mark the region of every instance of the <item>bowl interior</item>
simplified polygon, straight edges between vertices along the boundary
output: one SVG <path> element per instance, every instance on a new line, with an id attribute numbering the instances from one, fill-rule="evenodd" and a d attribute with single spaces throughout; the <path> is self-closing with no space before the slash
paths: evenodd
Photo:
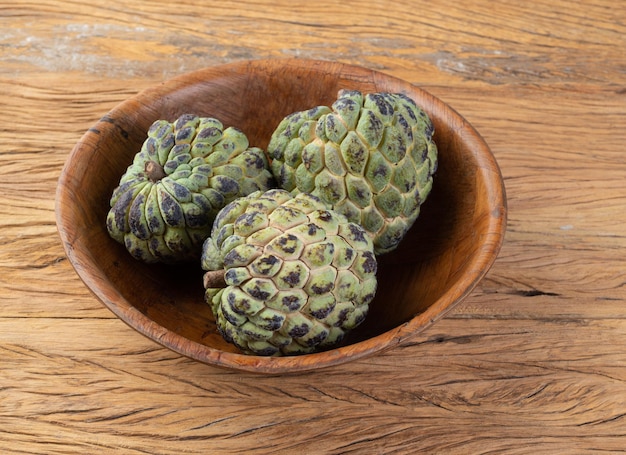
<path id="1" fill-rule="evenodd" d="M 69 258 L 81 278 L 97 297 L 125 322 L 145 335 L 178 352 L 209 364 L 258 372 L 281 372 L 305 370 L 340 363 L 391 347 L 434 322 L 471 291 L 490 267 L 501 245 L 506 216 L 504 193 L 499 169 L 483 140 L 465 120 L 441 101 L 408 83 L 367 69 L 335 63 L 299 60 L 251 61 L 210 68 L 181 76 L 141 93 L 119 105 L 90 128 L 75 146 L 61 175 L 57 192 L 57 225 Z M 405 92 L 433 118 L 439 152 L 439 165 L 433 189 L 416 223 L 397 250 L 379 258 L 379 287 L 366 322 L 351 334 L 343 345 L 331 351 L 295 357 L 269 358 L 242 355 L 217 333 L 209 307 L 203 302 L 202 271 L 198 266 L 158 266 L 139 263 L 108 235 L 105 226 L 111 193 L 145 139 L 149 126 L 157 119 L 173 120 L 184 113 L 216 117 L 227 126 L 236 126 L 247 134 L 251 145 L 265 148 L 274 129 L 286 114 L 320 105 L 330 105 L 343 88 L 367 91 Z"/>

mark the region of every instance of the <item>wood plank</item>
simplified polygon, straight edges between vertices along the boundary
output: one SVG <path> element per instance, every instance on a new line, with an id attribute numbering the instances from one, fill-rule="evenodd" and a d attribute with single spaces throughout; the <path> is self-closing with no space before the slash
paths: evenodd
<path id="1" fill-rule="evenodd" d="M 138 0 L 122 6 L 100 0 L 87 3 L 17 0 L 0 6 L 0 334 L 0 445 L 4 454 L 79 454 L 90 453 L 159 454 L 249 453 L 358 454 L 449 453 L 453 454 L 626 453 L 625 261 L 626 235 L 626 162 L 623 158 L 626 124 L 626 8 L 610 0 L 506 2 L 444 0 L 440 2 L 303 2 L 263 0 L 164 3 Z M 92 296 L 68 263 L 56 231 L 54 201 L 57 179 L 71 149 L 90 126 L 121 101 L 172 76 L 209 66 L 248 58 L 315 58 L 358 64 L 400 77 L 427 89 L 456 109 L 483 135 L 500 164 L 508 194 L 509 222 L 505 243 L 493 268 L 464 302 L 425 332 L 386 353 L 322 371 L 285 376 L 257 376 L 212 368 L 182 357 L 148 340 L 121 322 Z"/>
<path id="2" fill-rule="evenodd" d="M 610 320 L 592 321 L 585 324 L 500 320 L 485 321 L 446 319 L 433 328 L 422 340 L 355 364 L 287 378 L 238 374 L 214 369 L 176 356 L 131 331 L 118 321 L 60 320 L 27 320 L 27 335 L 13 323 L 0 323 L 2 355 L 16 367 L 4 372 L 4 382 L 21 385 L 0 389 L 3 406 L 2 438 L 34 449 L 50 442 L 72 454 L 88 448 L 143 450 L 175 453 L 162 447 L 163 441 L 184 442 L 189 453 L 202 453 L 209 441 L 215 450 L 233 451 L 242 444 L 251 448 L 259 441 L 268 441 L 267 447 L 311 453 L 310 438 L 323 438 L 322 447 L 332 453 L 385 449 L 385 439 L 391 436 L 404 451 L 460 449 L 471 452 L 503 439 L 508 441 L 500 449 L 546 450 L 557 447 L 574 450 L 619 449 L 618 439 L 624 436 L 625 376 L 620 341 L 626 333 L 625 321 Z M 89 341 L 74 338 L 75 333 L 92 333 Z M 573 341 L 566 331 L 574 328 L 579 337 Z M 69 388 L 59 390 L 57 380 L 63 379 Z M 33 434 L 48 436 L 35 442 Z"/>

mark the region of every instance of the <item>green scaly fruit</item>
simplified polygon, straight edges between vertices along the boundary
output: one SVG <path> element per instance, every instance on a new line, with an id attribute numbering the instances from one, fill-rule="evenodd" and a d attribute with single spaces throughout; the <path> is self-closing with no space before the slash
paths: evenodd
<path id="1" fill-rule="evenodd" d="M 266 190 L 275 186 L 267 158 L 261 149 L 249 146 L 248 138 L 238 129 L 231 127 L 225 129 L 218 119 L 185 114 L 171 123 L 165 120 L 158 120 L 150 127 L 147 138 L 122 177 L 110 200 L 111 207 L 106 220 L 107 229 L 111 237 L 124 245 L 133 257 L 147 263 L 176 263 L 199 259 L 202 243 L 208 237 L 213 221 L 219 210 L 233 200 L 259 190 Z"/>
<path id="2" fill-rule="evenodd" d="M 376 254 L 383 254 L 394 250 L 418 217 L 420 208 L 430 193 L 438 161 L 436 144 L 433 139 L 434 127 L 427 114 L 411 99 L 403 94 L 381 93 L 363 94 L 357 91 L 342 90 L 331 107 L 319 106 L 309 110 L 294 113 L 284 118 L 272 135 L 268 148 L 272 171 L 279 187 L 295 193 L 309 193 L 317 197 L 351 221 L 361 225 L 372 237 Z"/>
<path id="3" fill-rule="evenodd" d="M 366 317 L 370 303 L 375 296 L 377 263 L 371 239 L 361 227 L 348 221 L 344 216 L 328 208 L 318 198 L 302 193 L 294 196 L 281 188 L 257 193 L 230 202 L 217 216 L 210 236 L 203 245 L 202 266 L 205 271 L 205 298 L 211 307 L 219 331 L 225 339 L 246 353 L 260 355 L 291 355 L 314 352 L 337 346 L 347 332 L 357 327 Z"/>

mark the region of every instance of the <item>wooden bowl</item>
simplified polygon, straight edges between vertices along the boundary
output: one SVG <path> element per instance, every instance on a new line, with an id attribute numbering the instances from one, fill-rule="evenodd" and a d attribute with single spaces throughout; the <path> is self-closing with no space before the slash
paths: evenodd
<path id="1" fill-rule="evenodd" d="M 315 369 L 343 363 L 391 348 L 428 327 L 469 294 L 493 263 L 503 240 L 506 223 L 506 205 L 504 187 L 498 166 L 486 143 L 467 121 L 440 100 L 409 83 L 372 70 L 339 63 L 295 59 L 249 61 L 208 68 L 180 76 L 142 92 L 117 106 L 91 127 L 74 147 L 61 174 L 57 190 L 56 209 L 58 229 L 68 257 L 85 285 L 117 316 L 142 334 L 182 355 L 216 366 L 261 373 L 283 373 Z M 379 287 L 368 318 L 341 346 L 326 352 L 290 357 L 262 357 L 241 354 L 218 335 L 209 307 L 203 302 L 202 270 L 194 265 L 180 267 L 145 265 L 133 259 L 124 248 L 109 237 L 105 225 L 111 193 L 146 137 L 149 126 L 157 119 L 173 120 L 184 113 L 215 117 L 228 126 L 237 126 L 248 135 L 251 145 L 265 148 L 275 127 L 286 114 L 320 105 L 330 105 L 342 88 L 371 92 L 402 92 L 414 99 L 431 117 L 435 125 L 435 139 L 439 149 L 439 165 L 432 192 L 414 226 L 397 251 L 379 257 Z"/>

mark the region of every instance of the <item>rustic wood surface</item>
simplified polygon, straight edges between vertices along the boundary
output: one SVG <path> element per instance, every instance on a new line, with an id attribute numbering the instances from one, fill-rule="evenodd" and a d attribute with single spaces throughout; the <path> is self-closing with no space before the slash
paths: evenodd
<path id="1" fill-rule="evenodd" d="M 323 1 L 275 0 L 195 2 L 14 1 L 0 5 L 0 452 L 8 454 L 55 454 L 356 453 L 360 454 L 417 453 L 624 453 L 626 449 L 626 176 L 626 6 L 613 0 L 459 1 Z M 508 194 L 509 222 L 504 247 L 487 277 L 452 313 L 409 342 L 380 355 L 317 372 L 282 376 L 258 376 L 213 368 L 175 354 L 134 332 L 97 301 L 76 275 L 65 256 L 55 226 L 54 199 L 57 180 L 69 152 L 88 127 L 119 102 L 170 77 L 207 66 L 248 58 L 308 57 L 363 65 L 407 80 L 431 92 L 463 114 L 483 135 L 501 166 Z"/>

